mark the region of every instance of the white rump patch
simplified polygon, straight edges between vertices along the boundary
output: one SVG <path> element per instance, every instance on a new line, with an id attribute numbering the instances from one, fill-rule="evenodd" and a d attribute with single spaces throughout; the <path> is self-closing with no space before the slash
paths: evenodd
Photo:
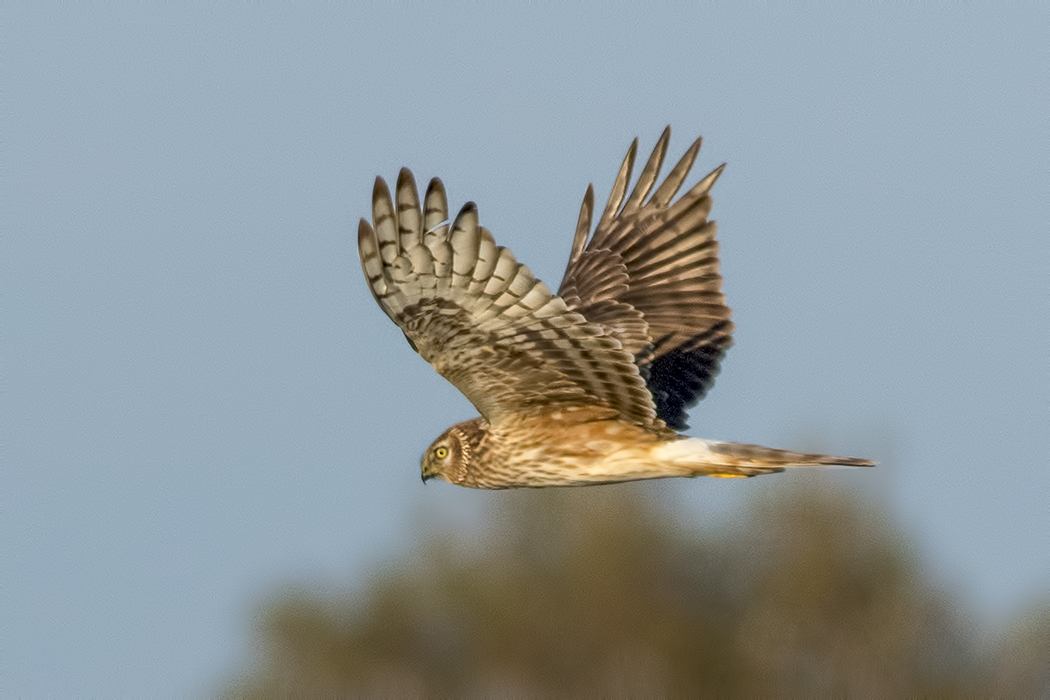
<path id="1" fill-rule="evenodd" d="M 711 464 L 713 454 L 710 448 L 710 442 L 699 438 L 687 438 L 680 440 L 662 444 L 653 449 L 652 456 L 657 462 L 667 462 L 685 464 Z"/>

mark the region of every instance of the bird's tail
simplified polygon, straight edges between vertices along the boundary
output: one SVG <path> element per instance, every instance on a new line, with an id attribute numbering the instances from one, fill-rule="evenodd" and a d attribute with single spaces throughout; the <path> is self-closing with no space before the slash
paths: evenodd
<path id="1" fill-rule="evenodd" d="M 661 462 L 668 463 L 681 470 L 684 476 L 746 477 L 783 471 L 788 467 L 823 466 L 873 466 L 877 463 L 870 460 L 813 453 L 797 452 L 744 443 L 710 441 L 697 438 L 684 438 L 677 441 L 662 444 L 654 450 L 653 456 Z"/>

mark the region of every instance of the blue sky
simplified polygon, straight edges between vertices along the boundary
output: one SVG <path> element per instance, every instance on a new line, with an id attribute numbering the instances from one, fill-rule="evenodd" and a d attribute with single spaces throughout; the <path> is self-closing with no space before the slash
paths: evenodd
<path id="1" fill-rule="evenodd" d="M 697 177 L 728 161 L 714 192 L 727 294 L 739 330 L 714 390 L 691 415 L 692 435 L 868 456 L 883 461 L 877 470 L 835 472 L 831 477 L 882 494 L 939 576 L 991 623 L 1013 616 L 1050 589 L 1050 361 L 1050 244 L 1048 240 L 1050 11 L 1034 3 L 839 8 L 825 5 L 596 5 L 491 10 L 474 3 L 434 10 L 400 3 L 368 8 L 237 3 L 221 7 L 24 4 L 0 9 L 2 92 L 2 351 L 3 696 L 203 694 L 247 656 L 253 610 L 283 585 L 350 587 L 409 549 L 428 528 L 491 504 L 490 494 L 419 483 L 418 455 L 443 428 L 474 414 L 468 402 L 418 358 L 373 302 L 361 277 L 354 242 L 357 218 L 368 214 L 372 179 L 408 165 L 421 179 L 442 176 L 453 207 L 476 200 L 483 225 L 553 287 L 560 277 L 587 182 L 605 197 L 626 147 L 637 134 L 646 153 L 666 123 L 673 126 L 670 159 L 703 134 Z M 699 522 L 738 509 L 746 496 L 794 477 L 785 475 L 737 483 L 709 480 L 667 482 L 658 488 Z"/>

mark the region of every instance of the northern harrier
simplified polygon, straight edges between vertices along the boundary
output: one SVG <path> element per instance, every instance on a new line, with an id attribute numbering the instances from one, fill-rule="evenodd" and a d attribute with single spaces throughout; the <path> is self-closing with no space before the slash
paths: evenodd
<path id="1" fill-rule="evenodd" d="M 372 201 L 373 225 L 361 219 L 358 240 L 362 268 L 375 299 L 419 354 L 466 395 L 482 415 L 447 429 L 422 457 L 422 479 L 437 477 L 457 485 L 490 489 L 593 484 L 676 476 L 750 476 L 783 471 L 784 467 L 823 465 L 871 466 L 873 461 L 682 437 L 686 411 L 705 395 L 731 342 L 731 312 L 722 294 L 715 221 L 709 221 L 710 189 L 724 168 L 717 168 L 673 202 L 700 149 L 698 138 L 659 187 L 654 189 L 671 133 L 664 131 L 630 195 L 626 196 L 638 142 L 632 142 L 594 233 L 590 233 L 594 201 L 593 187 L 587 187 L 564 279 L 556 295 L 479 225 L 476 204 L 467 202 L 449 226 L 446 192 L 440 180 L 431 179 L 421 206 L 412 172 L 401 169 L 393 201 L 384 179 L 376 178 Z"/>

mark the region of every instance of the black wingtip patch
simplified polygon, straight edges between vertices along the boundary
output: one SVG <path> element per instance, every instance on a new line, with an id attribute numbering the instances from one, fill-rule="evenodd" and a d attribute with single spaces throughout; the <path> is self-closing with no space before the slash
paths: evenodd
<path id="1" fill-rule="evenodd" d="M 705 345 L 690 351 L 676 349 L 662 355 L 653 361 L 649 369 L 647 385 L 653 396 L 658 415 L 671 429 L 682 430 L 689 427 L 685 421 L 688 409 L 692 407 L 705 396 L 719 370 L 719 364 L 725 349 L 716 345 Z"/>
<path id="2" fill-rule="evenodd" d="M 643 375 L 656 407 L 658 417 L 670 428 L 680 431 L 689 427 L 686 421 L 687 411 L 694 406 L 706 395 L 720 369 L 720 363 L 731 341 L 728 336 L 719 335 L 718 331 L 729 324 L 723 322 L 703 335 L 703 339 L 696 343 L 687 343 L 671 350 L 662 352 L 645 366 Z"/>

